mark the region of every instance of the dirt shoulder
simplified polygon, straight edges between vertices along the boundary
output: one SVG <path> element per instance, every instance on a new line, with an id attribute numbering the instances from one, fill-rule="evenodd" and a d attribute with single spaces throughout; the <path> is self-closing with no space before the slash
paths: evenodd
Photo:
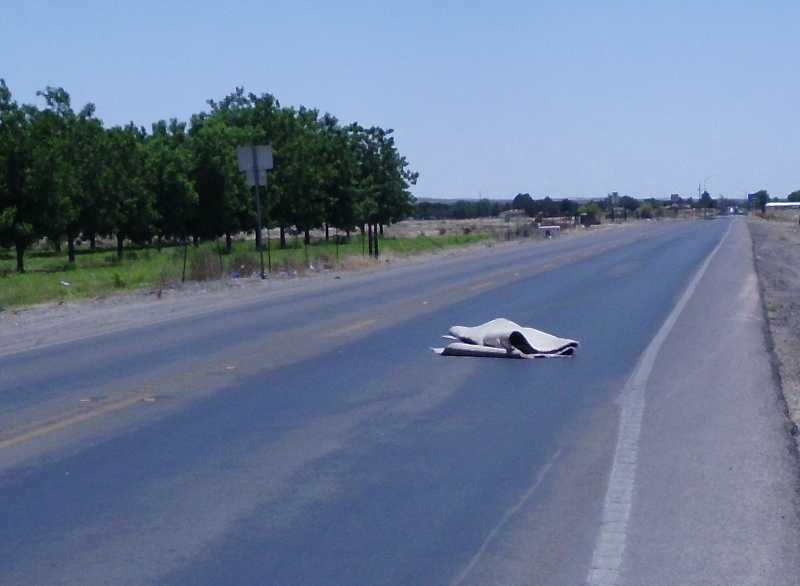
<path id="1" fill-rule="evenodd" d="M 755 263 L 764 302 L 765 311 L 771 335 L 774 354 L 790 416 L 795 425 L 795 433 L 800 425 L 800 225 L 786 222 L 767 221 L 755 218 L 747 221 L 753 243 Z"/>

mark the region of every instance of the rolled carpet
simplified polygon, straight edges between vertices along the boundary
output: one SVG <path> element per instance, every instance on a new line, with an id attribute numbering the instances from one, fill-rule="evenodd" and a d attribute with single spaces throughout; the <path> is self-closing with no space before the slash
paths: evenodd
<path id="1" fill-rule="evenodd" d="M 534 328 L 525 327 L 504 318 L 498 318 L 477 326 L 454 326 L 450 328 L 450 335 L 444 337 L 455 341 L 442 348 L 431 348 L 435 353 L 447 356 L 465 356 L 515 358 L 535 358 L 572 356 L 579 345 L 578 341 L 558 337 Z"/>

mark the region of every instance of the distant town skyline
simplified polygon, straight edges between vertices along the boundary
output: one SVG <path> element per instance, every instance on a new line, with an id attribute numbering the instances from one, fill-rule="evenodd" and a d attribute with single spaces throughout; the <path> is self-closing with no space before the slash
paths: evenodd
<path id="1" fill-rule="evenodd" d="M 49 85 L 65 87 L 77 108 L 91 100 L 107 126 L 133 121 L 148 128 L 153 121 L 175 117 L 186 120 L 238 86 L 255 93 L 271 92 L 286 105 L 305 105 L 333 113 L 343 121 L 394 128 L 400 149 L 420 175 L 415 196 L 450 198 L 509 198 L 522 191 L 538 197 L 601 197 L 612 191 L 642 197 L 693 196 L 703 181 L 711 194 L 740 198 L 761 188 L 780 198 L 800 187 L 796 152 L 800 152 L 800 132 L 796 104 L 800 50 L 795 28 L 800 18 L 800 4 L 788 1 L 660 3 L 612 2 L 531 3 L 520 0 L 428 3 L 414 0 L 399 5 L 346 1 L 335 3 L 281 0 L 265 3 L 235 0 L 222 5 L 206 1 L 159 3 L 149 0 L 128 4 L 100 2 L 59 3 L 31 0 L 8 10 L 0 26 L 0 52 L 8 57 L 0 71 L 18 102 L 41 103 L 35 92 Z"/>

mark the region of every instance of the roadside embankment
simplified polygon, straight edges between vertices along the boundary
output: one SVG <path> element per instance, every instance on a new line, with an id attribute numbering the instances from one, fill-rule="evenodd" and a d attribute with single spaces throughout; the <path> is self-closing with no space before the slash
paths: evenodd
<path id="1" fill-rule="evenodd" d="M 753 244 L 755 261 L 773 346 L 774 355 L 789 413 L 796 433 L 800 424 L 800 226 L 792 223 L 760 220 L 753 218 L 748 223 Z"/>

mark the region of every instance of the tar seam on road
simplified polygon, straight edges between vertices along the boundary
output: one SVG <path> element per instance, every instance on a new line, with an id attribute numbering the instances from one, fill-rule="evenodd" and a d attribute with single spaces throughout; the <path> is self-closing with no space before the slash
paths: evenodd
<path id="1" fill-rule="evenodd" d="M 627 528 L 632 506 L 642 420 L 644 411 L 646 385 L 662 346 L 714 257 L 727 238 L 733 225 L 732 221 L 723 236 L 701 265 L 667 318 L 644 351 L 618 399 L 621 404 L 621 408 L 617 440 L 603 510 L 601 527 L 596 541 L 592 560 L 586 582 L 588 586 L 617 586 L 619 581 L 627 538 Z"/>
<path id="2" fill-rule="evenodd" d="M 547 473 L 561 453 L 560 448 L 539 472 L 534 483 L 522 496 L 517 503 L 505 512 L 500 521 L 489 533 L 477 551 L 463 569 L 451 582 L 451 586 L 457 586 L 463 582 L 469 575 L 485 552 L 490 543 L 508 522 L 525 504 L 536 491 L 544 479 Z"/>

